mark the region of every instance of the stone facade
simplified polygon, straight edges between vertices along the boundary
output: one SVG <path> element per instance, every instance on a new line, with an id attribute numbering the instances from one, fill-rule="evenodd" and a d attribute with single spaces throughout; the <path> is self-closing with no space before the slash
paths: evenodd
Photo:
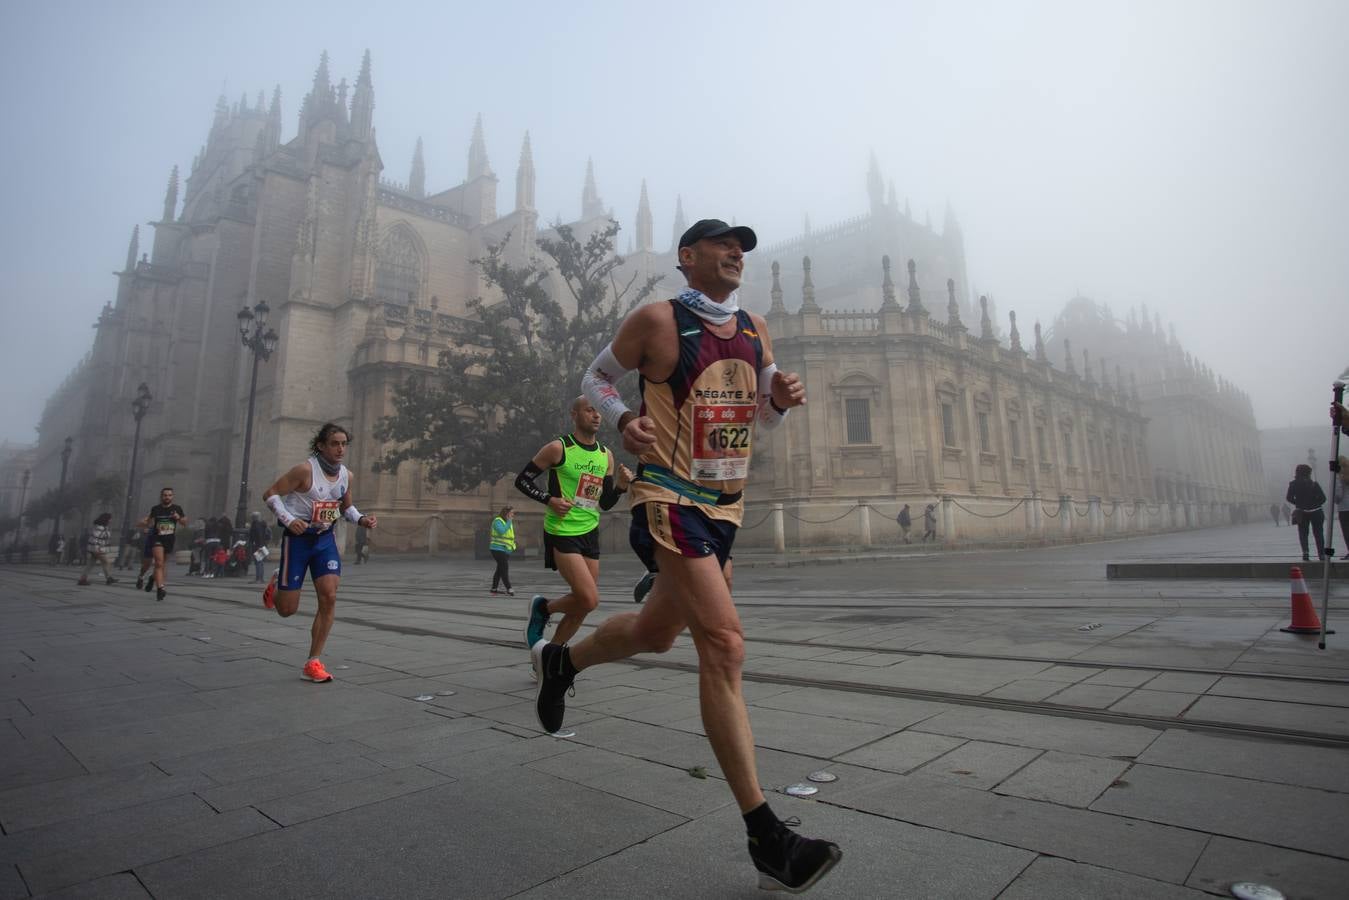
<path id="1" fill-rule="evenodd" d="M 517 163 L 513 209 L 498 212 L 498 187 L 480 121 L 473 133 L 463 182 L 428 194 L 425 155 L 419 141 L 405 184 L 386 180 L 373 126 L 374 91 L 368 54 L 353 87 L 331 81 L 326 55 L 300 108 L 298 134 L 283 144 L 280 94 L 218 105 L 207 141 L 183 181 L 173 169 L 149 252 L 142 253 L 137 229 L 88 356 L 49 402 L 41 424 L 32 490 L 40 493 L 67 434 L 76 438 L 71 477 L 128 471 L 134 427 L 129 405 L 139 382 L 148 384 L 155 398 L 143 425 L 134 507 L 148 507 L 161 485 L 172 485 L 189 516 L 236 515 L 252 357 L 238 339 L 237 311 L 266 300 L 279 347 L 259 368 L 247 508 L 260 510 L 262 489 L 281 471 L 304 457 L 311 434 L 330 419 L 351 429 L 355 496 L 363 510 L 381 516 L 376 546 L 406 550 L 468 545 L 500 506 L 519 499 L 507 482 L 457 494 L 426 480 L 415 463 L 378 475 L 369 469 L 382 450 L 371 435 L 376 422 L 391 411 L 394 387 L 411 374 L 433 371 L 440 349 L 469 322 L 471 299 L 495 300 L 472 261 L 509 236 L 506 258 L 522 262 L 547 231 L 534 207 L 534 164 L 527 134 Z M 988 306 L 970 303 L 960 228 L 949 210 L 941 234 L 902 211 L 873 161 L 868 180 L 871 208 L 864 216 L 763 248 L 749 256 L 742 301 L 768 316 L 781 366 L 803 372 L 812 403 L 759 447 L 747 540 L 779 541 L 792 516 L 827 507 L 871 509 L 889 519 L 897 502 L 942 502 L 946 538 L 1041 535 L 1061 504 L 1078 504 L 1091 528 L 1166 527 L 1203 521 L 1199 513 L 1139 512 L 1169 495 L 1158 488 L 1148 410 L 1134 388 L 1053 368 L 1039 342 L 1026 353 L 1014 326 L 1005 342 Z M 681 283 L 674 270 L 673 244 L 686 225 L 678 203 L 669 246 L 658 250 L 644 184 L 631 247 L 620 276 L 662 275 L 657 296 L 669 296 Z M 582 239 L 610 219 L 588 166 L 574 229 Z M 817 535 L 821 540 L 859 540 L 869 534 L 871 513 L 864 511 Z M 1213 492 L 1174 497 L 1176 501 L 1240 504 L 1244 488 L 1215 480 Z M 909 259 L 907 307 L 899 304 L 881 258 Z M 521 544 L 535 543 L 534 510 L 522 508 Z M 813 273 L 793 261 L 807 254 L 817 262 Z M 788 314 L 783 296 L 801 297 L 800 308 Z M 605 538 L 615 547 L 624 541 L 617 526 Z"/>

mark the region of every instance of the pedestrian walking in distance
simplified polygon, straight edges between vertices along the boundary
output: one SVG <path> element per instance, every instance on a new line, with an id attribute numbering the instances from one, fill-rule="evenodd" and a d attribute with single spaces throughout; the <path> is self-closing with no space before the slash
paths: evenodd
<path id="1" fill-rule="evenodd" d="M 496 564 L 490 592 L 494 596 L 502 592 L 498 589 L 502 587 L 507 595 L 514 596 L 509 574 L 509 556 L 516 548 L 514 525 L 514 508 L 508 505 L 503 507 L 492 523 L 489 550 Z"/>
<path id="2" fill-rule="evenodd" d="M 906 544 L 911 543 L 910 533 L 912 525 L 911 513 L 909 504 L 904 504 L 897 516 L 897 522 L 901 530 L 902 541 Z"/>

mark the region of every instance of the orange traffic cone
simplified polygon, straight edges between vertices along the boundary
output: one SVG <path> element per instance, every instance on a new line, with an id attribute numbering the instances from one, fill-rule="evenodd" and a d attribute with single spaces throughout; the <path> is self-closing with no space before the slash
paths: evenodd
<path id="1" fill-rule="evenodd" d="M 1292 622 L 1286 627 L 1280 628 L 1282 632 L 1301 634 L 1321 633 L 1321 623 L 1315 609 L 1300 567 L 1294 566 L 1290 570 L 1291 590 Z M 1334 633 L 1333 630 L 1326 630 L 1327 634 Z"/>

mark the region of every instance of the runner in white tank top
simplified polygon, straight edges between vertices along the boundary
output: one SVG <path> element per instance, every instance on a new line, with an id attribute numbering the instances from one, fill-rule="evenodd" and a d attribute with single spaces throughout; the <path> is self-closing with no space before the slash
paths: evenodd
<path id="1" fill-rule="evenodd" d="M 297 612 L 300 592 L 307 573 L 312 579 L 319 606 L 312 625 L 309 658 L 302 671 L 305 678 L 319 683 L 333 680 L 319 658 L 333 623 L 337 589 L 342 569 L 333 527 L 341 517 L 361 527 L 375 528 L 376 517 L 361 514 L 350 500 L 350 471 L 342 464 L 349 440 L 348 431 L 330 422 L 324 425 L 311 442 L 312 457 L 283 474 L 263 495 L 266 503 L 286 530 L 282 538 L 278 573 L 263 593 L 263 604 L 285 618 Z"/>

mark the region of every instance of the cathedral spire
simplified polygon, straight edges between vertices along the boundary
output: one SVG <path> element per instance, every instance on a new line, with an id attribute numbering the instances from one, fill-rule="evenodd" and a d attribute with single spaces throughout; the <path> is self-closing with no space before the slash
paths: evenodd
<path id="1" fill-rule="evenodd" d="M 1022 346 L 1019 332 L 1016 323 L 1016 315 L 1014 311 L 1009 311 L 1010 329 L 1009 345 L 1012 352 L 1019 355 L 1024 355 L 1024 350 Z"/>
<path id="2" fill-rule="evenodd" d="M 981 310 L 980 325 L 980 336 L 981 340 L 995 340 L 991 318 L 989 312 L 989 302 L 986 295 L 980 295 L 979 300 Z M 952 297 L 955 293 L 952 289 Z"/>
<path id="3" fill-rule="evenodd" d="M 534 209 L 535 201 L 535 173 L 529 132 L 525 131 L 517 170 L 515 207 L 517 211 Z"/>
<path id="4" fill-rule="evenodd" d="M 1074 365 L 1070 339 L 1064 338 L 1064 369 L 1066 374 L 1071 377 L 1076 377 L 1076 371 Z"/>
<path id="5" fill-rule="evenodd" d="M 686 220 L 682 204 L 682 196 L 677 194 L 676 203 L 676 208 L 673 226 L 673 233 L 672 248 L 677 249 L 679 240 L 684 232 L 687 228 Z"/>
<path id="6" fill-rule="evenodd" d="M 1036 361 L 1040 363 L 1048 363 L 1047 355 L 1041 331 L 1041 326 L 1038 320 L 1034 323 L 1034 333 L 1035 339 L 1034 348 Z"/>
<path id="7" fill-rule="evenodd" d="M 926 313 L 921 300 L 920 291 L 916 278 L 916 262 L 911 258 L 907 262 L 909 304 L 907 308 L 908 313 Z"/>
<path id="8" fill-rule="evenodd" d="M 422 137 L 419 136 L 416 141 L 409 177 L 408 186 L 409 193 L 416 197 L 425 198 L 425 169 Z"/>
<path id="9" fill-rule="evenodd" d="M 604 205 L 598 193 L 594 174 L 593 159 L 588 157 L 582 199 L 581 221 L 602 217 L 605 213 Z"/>
<path id="10" fill-rule="evenodd" d="M 948 326 L 958 328 L 964 328 L 963 324 L 960 317 L 959 305 L 956 299 L 955 284 L 954 279 L 948 278 L 947 281 L 948 297 L 947 320 Z"/>
<path id="11" fill-rule="evenodd" d="M 816 302 L 815 293 L 811 272 L 811 261 L 809 256 L 804 256 L 802 262 L 803 267 L 802 302 L 799 312 L 819 313 L 820 308 Z"/>
<path id="12" fill-rule="evenodd" d="M 258 133 L 256 148 L 256 155 L 258 159 L 268 156 L 279 147 L 281 129 L 280 88 L 278 84 L 274 90 L 270 105 L 267 109 L 265 123 Z M 263 109 L 264 104 L 260 101 L 258 105 L 259 112 Z"/>
<path id="13" fill-rule="evenodd" d="M 493 174 L 489 163 L 482 124 L 482 117 L 480 112 L 476 117 L 469 150 L 468 163 L 468 181 L 484 176 L 489 176 Z"/>
<path id="14" fill-rule="evenodd" d="M 867 186 L 871 215 L 880 215 L 884 205 L 884 183 L 876 156 L 873 149 L 870 155 L 869 166 L 867 178 Z"/>
<path id="15" fill-rule="evenodd" d="M 322 54 L 312 82 L 311 89 L 302 102 L 300 113 L 301 130 L 330 114 L 334 99 L 334 92 L 330 80 L 328 55 L 325 49 Z"/>
<path id="16" fill-rule="evenodd" d="M 130 240 L 124 272 L 133 272 L 136 266 L 139 254 L 139 226 L 135 224 Z"/>
<path id="17" fill-rule="evenodd" d="M 786 312 L 783 300 L 783 293 L 780 280 L 780 267 L 778 261 L 773 261 L 771 265 L 771 284 L 770 295 L 771 301 L 769 311 L 770 315 L 776 313 L 781 314 Z"/>
<path id="18" fill-rule="evenodd" d="M 371 58 L 370 51 L 366 49 L 363 56 L 361 68 L 356 82 L 351 105 L 351 127 L 353 137 L 358 140 L 366 140 L 369 136 L 373 123 L 374 96 L 371 72 Z"/>
<path id="19" fill-rule="evenodd" d="M 1094 384 L 1095 380 L 1092 371 L 1090 360 L 1089 350 L 1084 348 L 1082 353 L 1083 357 L 1084 375 L 1084 380 L 1089 384 Z"/>
<path id="20" fill-rule="evenodd" d="M 165 195 L 161 222 L 173 222 L 176 218 L 176 214 L 179 185 L 179 174 L 177 165 L 173 165 Z"/>
<path id="21" fill-rule="evenodd" d="M 886 208 L 892 212 L 898 212 L 897 198 L 894 181 L 890 180 L 888 184 L 888 189 L 886 201 Z"/>
<path id="22" fill-rule="evenodd" d="M 895 291 L 894 284 L 891 273 L 891 261 L 889 255 L 883 255 L 882 260 L 883 277 L 882 288 L 882 309 L 898 309 Z"/>
<path id="23" fill-rule="evenodd" d="M 653 248 L 653 220 L 649 204 L 646 182 L 644 178 L 641 183 L 639 202 L 636 221 L 636 250 L 650 252 Z"/>

